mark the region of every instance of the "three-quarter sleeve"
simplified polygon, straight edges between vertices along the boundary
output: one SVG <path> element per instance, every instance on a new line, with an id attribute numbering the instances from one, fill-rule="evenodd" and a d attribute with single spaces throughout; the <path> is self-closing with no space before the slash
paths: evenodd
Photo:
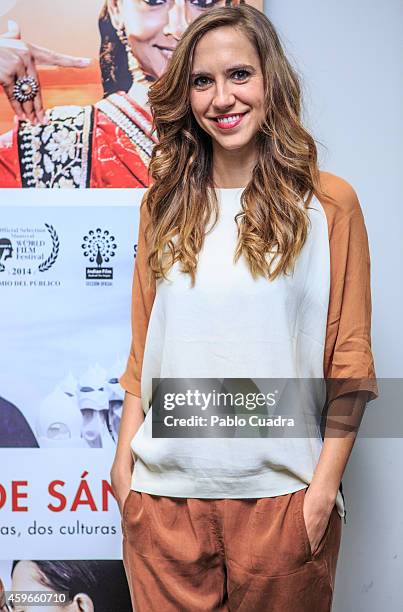
<path id="1" fill-rule="evenodd" d="M 379 397 L 371 345 L 371 318 L 372 314 L 370 268 L 370 256 L 367 232 L 361 207 L 354 189 L 346 181 L 324 172 L 326 176 L 324 187 L 334 200 L 326 200 L 324 206 L 328 221 L 330 252 L 330 289 L 324 358 L 324 375 L 327 382 L 328 404 L 341 395 L 357 391 L 367 391 L 367 402 Z"/>
<path id="2" fill-rule="evenodd" d="M 148 274 L 148 266 L 147 262 L 148 254 L 148 247 L 146 242 L 145 229 L 149 222 L 149 217 L 145 203 L 145 195 L 143 198 L 140 207 L 140 216 L 136 258 L 134 267 L 132 287 L 131 318 L 132 338 L 130 351 L 125 372 L 119 379 L 121 386 L 130 393 L 141 398 L 141 375 L 144 352 L 149 320 L 155 297 L 155 280 L 149 285 Z"/>

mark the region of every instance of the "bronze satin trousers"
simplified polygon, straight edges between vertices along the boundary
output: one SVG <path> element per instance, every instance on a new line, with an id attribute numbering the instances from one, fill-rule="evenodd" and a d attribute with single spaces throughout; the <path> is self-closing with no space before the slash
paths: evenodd
<path id="1" fill-rule="evenodd" d="M 134 612 L 329 612 L 331 608 L 337 561 L 341 539 L 342 521 L 334 505 L 324 536 L 317 549 L 312 553 L 303 515 L 303 504 L 306 488 L 292 493 L 275 497 L 234 499 L 208 499 L 159 496 L 131 490 L 125 502 L 122 515 L 123 545 L 123 559 L 130 590 Z"/>

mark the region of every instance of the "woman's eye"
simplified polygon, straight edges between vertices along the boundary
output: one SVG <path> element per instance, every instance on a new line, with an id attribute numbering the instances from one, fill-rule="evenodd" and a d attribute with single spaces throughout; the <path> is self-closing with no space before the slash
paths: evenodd
<path id="1" fill-rule="evenodd" d="M 250 74 L 249 70 L 241 69 L 236 71 L 232 74 L 234 75 L 239 74 L 237 75 L 241 74 L 241 78 L 235 80 L 243 80 L 249 76 Z"/>
<path id="2" fill-rule="evenodd" d="M 153 6 L 157 6 L 166 4 L 167 0 L 142 0 L 148 5 Z"/>
<path id="3" fill-rule="evenodd" d="M 189 0 L 189 3 L 192 5 L 202 9 L 207 9 L 212 7 L 217 4 L 220 0 Z M 167 4 L 168 0 L 143 0 L 146 4 L 152 6 L 156 6 L 160 5 Z"/>
<path id="4" fill-rule="evenodd" d="M 207 84 L 206 81 L 209 81 L 208 77 L 202 76 L 198 76 L 200 77 L 196 77 L 193 81 L 193 85 L 197 87 L 202 87 Z"/>
<path id="5" fill-rule="evenodd" d="M 237 81 L 243 81 L 249 77 L 251 72 L 245 69 L 240 69 L 235 71 L 234 71 L 231 76 L 232 77 Z M 210 80 L 209 77 L 205 76 L 197 76 L 193 81 L 193 86 L 200 87 L 202 87 L 208 85 Z M 235 76 L 233 75 L 240 75 L 240 78 L 235 78 Z"/>
<path id="6" fill-rule="evenodd" d="M 190 0 L 190 4 L 199 8 L 210 8 L 216 4 L 217 4 L 219 0 L 198 0 L 194 1 Z"/>

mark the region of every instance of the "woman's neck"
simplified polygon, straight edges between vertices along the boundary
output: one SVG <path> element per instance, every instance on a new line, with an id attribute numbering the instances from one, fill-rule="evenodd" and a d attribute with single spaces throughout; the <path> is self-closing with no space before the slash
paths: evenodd
<path id="1" fill-rule="evenodd" d="M 257 153 L 254 145 L 245 147 L 241 150 L 228 150 L 213 145 L 213 179 L 215 187 L 228 188 L 238 188 L 246 186 L 251 180 L 253 169 L 256 163 L 256 157 Z"/>
<path id="2" fill-rule="evenodd" d="M 127 91 L 128 96 L 132 98 L 138 104 L 150 113 L 150 109 L 148 105 L 148 95 L 149 83 L 144 83 L 134 82 L 128 92 Z"/>

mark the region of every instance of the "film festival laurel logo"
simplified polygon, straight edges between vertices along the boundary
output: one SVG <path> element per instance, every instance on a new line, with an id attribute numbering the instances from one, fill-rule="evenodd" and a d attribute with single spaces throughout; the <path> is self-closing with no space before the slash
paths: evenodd
<path id="1" fill-rule="evenodd" d="M 95 264 L 97 266 L 86 267 L 86 274 L 87 284 L 100 285 L 110 285 L 113 278 L 113 266 L 103 266 L 104 263 L 108 264 L 113 257 L 115 257 L 117 246 L 115 238 L 108 230 L 104 230 L 98 228 L 95 230 L 91 230 L 84 236 L 82 245 L 83 253 L 90 263 Z"/>
<path id="2" fill-rule="evenodd" d="M 43 227 L 30 227 L 0 228 L 0 284 L 27 286 L 35 285 L 44 286 L 51 284 L 60 284 L 60 281 L 38 280 L 34 278 L 36 274 L 48 272 L 54 265 L 59 255 L 60 243 L 57 232 L 53 225 L 45 223 Z M 4 276 L 13 278 L 6 280 Z"/>

